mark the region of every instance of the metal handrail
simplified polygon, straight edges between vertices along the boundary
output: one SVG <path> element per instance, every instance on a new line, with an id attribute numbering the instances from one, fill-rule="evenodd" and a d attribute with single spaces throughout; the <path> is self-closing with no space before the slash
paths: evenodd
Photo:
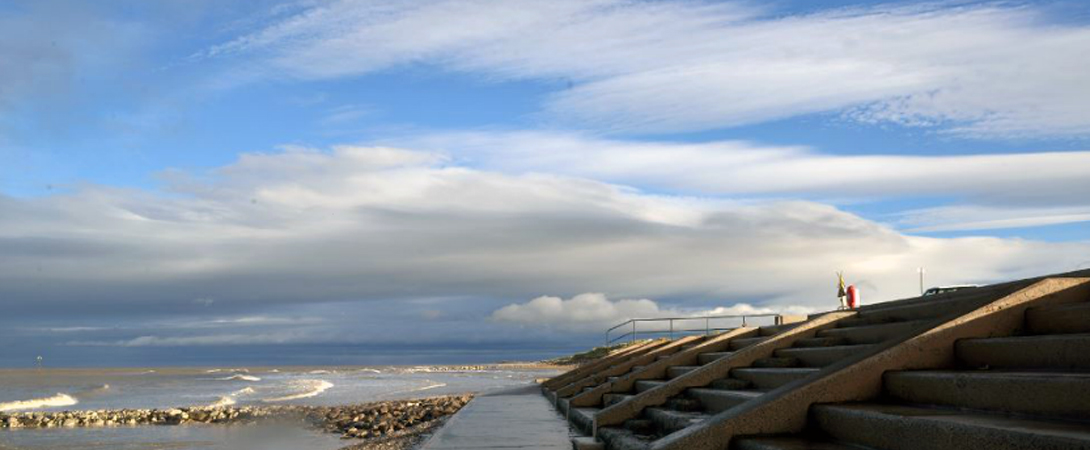
<path id="1" fill-rule="evenodd" d="M 634 343 L 637 334 L 668 334 L 672 340 L 675 333 L 687 333 L 703 331 L 706 335 L 712 332 L 731 330 L 735 328 L 712 328 L 709 323 L 713 319 L 741 319 L 741 327 L 746 327 L 748 318 L 776 317 L 780 315 L 776 313 L 767 313 L 763 314 L 726 315 L 710 316 L 678 317 L 654 318 L 644 318 L 630 319 L 608 329 L 605 333 L 606 346 L 610 345 L 629 336 Z M 675 329 L 674 322 L 685 320 L 704 320 L 706 326 L 702 329 Z M 668 322 L 669 330 L 650 330 L 638 331 L 636 324 L 640 322 Z M 631 324 L 631 330 L 611 339 L 610 335 L 614 330 Z"/>

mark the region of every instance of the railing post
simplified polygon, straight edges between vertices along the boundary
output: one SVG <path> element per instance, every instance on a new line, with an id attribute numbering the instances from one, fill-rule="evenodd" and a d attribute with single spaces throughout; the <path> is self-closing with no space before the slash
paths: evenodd
<path id="1" fill-rule="evenodd" d="M 636 321 L 632 320 L 632 326 L 631 343 L 634 343 L 636 335 Z"/>
<path id="2" fill-rule="evenodd" d="M 669 335 L 671 340 L 673 339 L 674 335 L 674 320 L 671 318 L 669 321 Z"/>
<path id="3" fill-rule="evenodd" d="M 706 336 L 709 335 L 710 335 L 710 319 L 709 317 L 705 317 L 706 327 Z"/>
<path id="4" fill-rule="evenodd" d="M 742 315 L 742 327 L 746 327 L 747 324 L 746 320 L 746 316 L 744 315 Z"/>

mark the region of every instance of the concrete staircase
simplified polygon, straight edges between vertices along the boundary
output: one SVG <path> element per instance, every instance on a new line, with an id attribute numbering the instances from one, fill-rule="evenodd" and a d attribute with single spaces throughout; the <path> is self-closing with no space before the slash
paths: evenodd
<path id="1" fill-rule="evenodd" d="M 816 405 L 811 408 L 809 432 L 798 436 L 741 438 L 731 447 L 739 450 L 852 449 L 1025 449 L 1090 449 L 1090 298 L 1076 303 L 1030 308 L 1025 313 L 1023 334 L 1009 337 L 961 339 L 955 345 L 957 365 L 948 369 L 895 371 L 885 372 L 883 379 L 883 396 L 872 402 Z"/>
<path id="2" fill-rule="evenodd" d="M 601 427 L 597 433 L 610 449 L 647 449 L 657 440 L 691 426 L 696 426 L 711 416 L 757 399 L 766 393 L 806 378 L 827 367 L 874 349 L 877 344 L 893 339 L 902 339 L 935 322 L 936 318 L 952 312 L 977 307 L 983 301 L 978 297 L 965 297 L 940 303 L 921 303 L 870 308 L 851 318 L 840 320 L 833 327 L 817 331 L 813 337 L 798 339 L 791 345 L 775 349 L 771 356 L 757 359 L 749 366 L 730 369 L 728 376 L 700 387 L 691 387 L 660 406 L 646 408 L 640 416 L 626 421 L 622 427 Z M 638 394 L 698 368 L 691 366 L 670 367 L 668 380 L 638 382 L 636 390 Z M 735 351 L 757 344 L 787 328 L 761 330 L 761 336 L 733 340 L 729 347 Z M 705 356 L 704 363 L 709 363 L 728 354 Z M 585 416 L 577 419 L 582 425 L 590 420 Z M 583 415 L 594 410 L 582 410 Z"/>
<path id="3" fill-rule="evenodd" d="M 1082 274 L 1035 278 L 949 294 L 877 304 L 854 311 L 813 315 L 805 322 L 731 332 L 665 344 L 654 355 L 643 355 L 640 364 L 618 362 L 609 376 L 581 377 L 578 392 L 544 389 L 575 428 L 589 436 L 573 439 L 574 448 L 643 450 L 700 449 L 798 450 L 805 449 L 980 449 L 1090 448 L 1090 271 Z"/>

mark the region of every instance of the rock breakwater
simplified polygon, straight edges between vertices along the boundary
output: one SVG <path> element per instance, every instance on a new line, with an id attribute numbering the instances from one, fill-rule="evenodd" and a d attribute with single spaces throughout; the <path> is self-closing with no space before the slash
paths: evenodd
<path id="1" fill-rule="evenodd" d="M 293 420 L 350 438 L 373 438 L 391 435 L 404 430 L 454 414 L 472 399 L 471 394 L 337 406 L 260 405 L 256 406 L 212 406 L 165 409 L 139 409 L 45 412 L 0 413 L 0 428 L 106 427 L 115 426 L 206 424 L 249 424 L 264 420 Z"/>

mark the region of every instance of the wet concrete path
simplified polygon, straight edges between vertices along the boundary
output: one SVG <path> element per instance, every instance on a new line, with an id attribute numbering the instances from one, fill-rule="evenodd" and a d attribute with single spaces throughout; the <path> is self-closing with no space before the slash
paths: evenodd
<path id="1" fill-rule="evenodd" d="M 506 390 L 478 396 L 460 411 L 438 432 L 427 441 L 422 448 L 426 450 L 476 449 L 571 449 L 569 426 L 541 393 L 539 384 Z"/>

